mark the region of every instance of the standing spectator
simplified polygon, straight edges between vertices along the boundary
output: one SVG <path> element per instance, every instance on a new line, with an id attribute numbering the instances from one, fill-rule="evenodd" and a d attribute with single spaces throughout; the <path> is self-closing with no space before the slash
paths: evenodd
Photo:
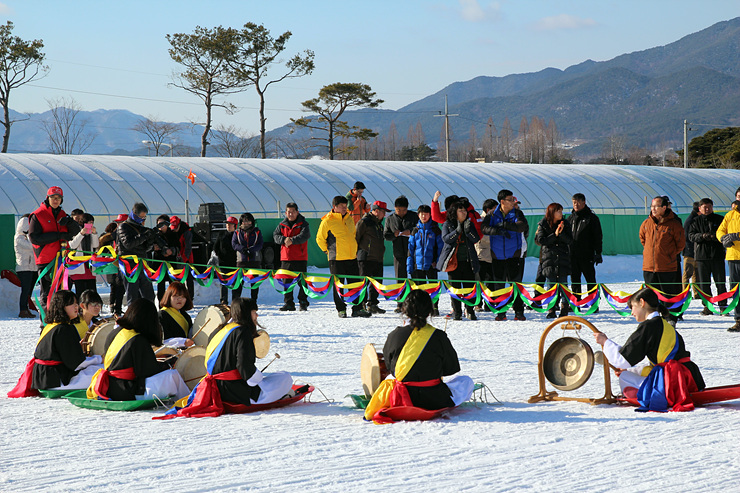
<path id="1" fill-rule="evenodd" d="M 123 282 L 123 278 L 118 269 L 118 264 L 116 261 L 115 266 L 115 272 L 111 273 L 105 274 L 105 278 L 110 287 L 109 306 L 110 311 L 118 317 L 122 316 L 123 299 L 125 292 L 125 288 Z M 117 228 L 119 224 L 127 219 L 127 214 L 119 214 L 115 220 L 107 225 L 104 233 L 99 239 L 99 247 L 110 246 L 116 251 L 117 241 Z"/>
<path id="2" fill-rule="evenodd" d="M 274 243 L 280 246 L 281 269 L 287 270 L 298 273 L 307 273 L 308 243 L 310 236 L 309 224 L 304 217 L 300 214 L 296 203 L 291 202 L 286 205 L 285 218 L 276 228 L 273 234 Z M 309 305 L 308 297 L 299 280 L 294 289 L 298 293 L 299 307 L 300 311 L 306 311 Z M 295 311 L 293 292 L 289 292 L 284 294 L 284 304 L 279 311 Z"/>
<path id="3" fill-rule="evenodd" d="M 30 214 L 24 214 L 18 222 L 16 228 L 14 239 L 14 246 L 16 262 L 16 272 L 21 284 L 21 290 L 19 302 L 19 318 L 35 318 L 34 314 L 29 311 L 29 300 L 38 277 L 38 273 L 34 262 L 33 247 L 28 236 Z"/>
<path id="4" fill-rule="evenodd" d="M 394 203 L 395 212 L 389 216 L 386 222 L 384 233 L 385 239 L 392 242 L 395 274 L 395 278 L 402 279 L 407 278 L 406 264 L 408 251 L 408 243 L 411 232 L 418 222 L 418 215 L 412 211 L 408 211 L 408 199 L 404 196 L 399 196 Z M 394 312 L 401 313 L 400 303 Z"/>
<path id="5" fill-rule="evenodd" d="M 696 287 L 697 278 L 694 247 L 695 247 L 694 242 L 689 239 L 689 231 L 694 220 L 699 214 L 699 202 L 694 202 L 693 205 L 692 211 L 685 221 L 683 225 L 686 237 L 686 243 L 683 251 L 684 263 L 682 277 L 682 288 L 685 289 L 689 283 L 694 283 L 694 287 L 692 289 L 694 299 L 699 299 L 699 296 Z"/>
<path id="6" fill-rule="evenodd" d="M 68 243 L 81 229 L 77 223 L 62 210 L 61 205 L 63 201 L 63 191 L 60 187 L 54 186 L 48 189 L 46 198 L 39 207 L 29 217 L 29 224 L 28 235 L 32 245 L 36 267 L 40 277 L 40 298 L 43 306 L 46 310 L 48 297 L 51 286 L 53 272 L 49 271 L 43 276 L 40 275 Z"/>
<path id="7" fill-rule="evenodd" d="M 70 213 L 70 217 L 77 222 L 82 229 L 84 222 L 83 216 L 84 212 L 82 209 L 76 208 L 77 209 L 73 209 Z"/>
<path id="8" fill-rule="evenodd" d="M 345 195 L 348 201 L 348 210 L 353 220 L 355 225 L 360 221 L 365 214 L 371 212 L 370 206 L 367 201 L 363 196 L 366 187 L 362 181 L 356 181 L 352 189 Z"/>
<path id="9" fill-rule="evenodd" d="M 447 271 L 451 286 L 459 289 L 465 287 L 464 281 L 474 281 L 479 268 L 478 258 L 474 246 L 480 239 L 476 229 L 469 218 L 467 208 L 462 202 L 456 202 L 450 206 L 447 212 L 447 219 L 443 225 L 442 230 L 443 249 L 440 254 L 441 270 Z M 452 298 L 451 302 L 453 310 L 453 320 L 462 320 L 462 304 L 460 300 Z M 466 305 L 467 316 L 471 320 L 477 320 L 474 308 Z"/>
<path id="10" fill-rule="evenodd" d="M 519 264 L 519 279 L 523 279 L 524 272 L 525 266 L 526 256 L 528 245 L 527 239 L 529 234 L 529 227 L 527 223 L 523 213 L 520 208 L 521 202 L 514 196 L 514 209 L 517 216 L 520 220 L 524 220 L 526 224 L 525 229 L 521 232 L 522 244 Z"/>
<path id="11" fill-rule="evenodd" d="M 358 246 L 357 255 L 360 276 L 376 278 L 383 278 L 383 259 L 385 251 L 382 222 L 388 210 L 385 202 L 375 201 L 371 207 L 371 212 L 366 214 L 356 225 L 355 238 Z M 373 286 L 367 286 L 367 311 L 372 314 L 382 314 L 386 311 L 378 307 L 378 292 Z"/>
<path id="12" fill-rule="evenodd" d="M 339 278 L 344 275 L 359 276 L 358 264 L 356 259 L 357 251 L 357 244 L 355 236 L 355 224 L 347 209 L 348 199 L 343 196 L 334 196 L 332 203 L 332 210 L 323 216 L 316 237 L 318 247 L 327 254 L 331 274 Z M 333 289 L 335 306 L 340 318 L 346 318 L 346 304 L 335 288 Z M 370 313 L 364 310 L 358 305 L 353 305 L 352 310 L 352 317 L 370 317 Z M 347 283 L 347 278 L 341 278 L 341 282 Z"/>
<path id="13" fill-rule="evenodd" d="M 535 237 L 541 246 L 540 261 L 542 274 L 546 279 L 550 287 L 555 284 L 567 284 L 571 266 L 570 264 L 571 256 L 570 247 L 573 241 L 572 228 L 568 221 L 563 218 L 563 207 L 558 203 L 550 203 L 546 209 L 545 216 L 538 225 Z M 569 312 L 568 300 L 561 294 L 562 290 L 558 289 L 556 302 L 547 314 L 547 318 L 556 318 L 557 301 L 561 301 L 561 310 L 559 317 L 567 316 Z"/>
<path id="14" fill-rule="evenodd" d="M 572 230 L 572 243 L 570 247 L 571 281 L 571 288 L 577 299 L 581 299 L 579 293 L 582 293 L 581 273 L 587 284 L 587 291 L 589 292 L 596 287 L 595 266 L 603 262 L 602 251 L 603 234 L 599 218 L 586 204 L 585 194 L 577 193 L 572 196 L 573 210 L 569 219 Z"/>
<path id="15" fill-rule="evenodd" d="M 490 237 L 487 235 L 482 235 L 480 241 L 474 245 L 478 256 L 479 264 L 480 268 L 478 273 L 478 277 L 480 281 L 490 288 L 492 286 L 488 283 L 493 280 L 492 263 L 492 257 L 490 243 Z M 498 203 L 493 199 L 486 199 L 482 205 L 483 214 L 480 216 L 483 222 L 487 214 L 493 211 Z M 480 305 L 475 307 L 477 311 L 481 310 L 486 304 L 482 300 Z"/>
<path id="16" fill-rule="evenodd" d="M 522 280 L 522 271 L 520 267 L 523 244 L 523 234 L 528 228 L 528 224 L 523 212 L 515 207 L 516 199 L 510 190 L 504 189 L 498 192 L 499 205 L 487 216 L 482 228 L 483 234 L 490 235 L 490 240 L 492 255 L 492 268 L 495 290 L 504 288 L 506 282 L 514 283 Z M 522 321 L 526 319 L 524 315 L 524 302 L 517 296 L 513 304 L 516 320 Z M 506 320 L 506 312 L 501 312 L 496 317 L 497 322 Z"/>
<path id="17" fill-rule="evenodd" d="M 717 231 L 716 235 L 726 249 L 726 257 L 729 270 L 729 279 L 731 288 L 740 282 L 740 199 L 732 202 L 732 209 L 725 216 Z M 740 304 L 739 302 L 734 311 L 735 324 L 727 330 L 730 332 L 740 332 Z M 740 187 L 735 195 L 740 194 Z"/>
<path id="18" fill-rule="evenodd" d="M 218 259 L 218 265 L 227 268 L 236 268 L 236 253 L 232 246 L 232 242 L 234 234 L 238 225 L 238 219 L 230 215 L 226 221 L 226 231 L 221 233 L 214 245 L 213 250 Z M 220 292 L 220 304 L 229 305 L 228 295 L 230 290 L 228 286 L 222 284 Z M 232 302 L 237 298 L 232 295 Z"/>
<path id="19" fill-rule="evenodd" d="M 736 201 L 740 201 L 740 187 L 739 187 L 736 189 L 735 196 Z"/>
<path id="20" fill-rule="evenodd" d="M 191 227 L 177 216 L 170 216 L 170 232 L 168 233 L 173 238 L 168 240 L 168 244 L 177 246 L 176 250 L 177 254 L 177 261 L 188 264 L 184 266 L 188 271 L 185 283 L 190 294 L 191 298 L 195 299 L 194 286 L 194 280 L 192 274 L 189 270 L 194 261 L 194 257 L 192 249 L 193 235 Z"/>
<path id="21" fill-rule="evenodd" d="M 652 200 L 650 216 L 642 223 L 639 232 L 640 241 L 644 248 L 643 253 L 643 275 L 645 283 L 662 292 L 669 297 L 673 297 L 679 294 L 681 290 L 681 284 L 677 266 L 677 257 L 685 246 L 685 233 L 680 220 L 669 208 L 667 198 L 663 196 L 657 196 Z M 665 319 L 674 325 L 678 318 L 668 312 Z"/>
<path id="22" fill-rule="evenodd" d="M 422 204 L 418 209 L 419 223 L 411 232 L 409 240 L 409 249 L 407 263 L 407 271 L 412 279 L 438 279 L 438 263 L 440 254 L 444 246 L 441 235 L 441 231 L 437 223 L 431 220 L 431 206 Z M 433 303 L 433 316 L 439 316 L 438 300 Z"/>
<path id="23" fill-rule="evenodd" d="M 481 228 L 482 224 L 482 220 L 480 215 L 466 197 L 459 197 L 456 195 L 451 195 L 445 198 L 444 203 L 444 210 L 441 210 L 439 203 L 441 192 L 436 190 L 431 203 L 431 216 L 432 220 L 439 224 L 443 224 L 446 220 L 446 212 L 452 204 L 459 201 L 466 205 L 468 216 L 475 227 L 477 232 L 481 238 L 483 234 Z"/>
<path id="24" fill-rule="evenodd" d="M 722 244 L 717 237 L 717 232 L 723 220 L 722 216 L 713 212 L 713 201 L 708 198 L 704 198 L 699 201 L 699 213 L 691 224 L 688 236 L 690 242 L 694 243 L 694 255 L 699 289 L 711 297 L 711 278 L 713 277 L 718 295 L 726 293 L 725 250 Z M 704 315 L 711 315 L 711 311 L 706 306 L 700 314 Z M 719 308 L 726 309 L 727 301 L 719 301 Z"/>
<path id="25" fill-rule="evenodd" d="M 94 224 L 94 217 L 88 213 L 82 213 L 82 230 L 68 243 L 71 249 L 79 250 L 85 254 L 89 254 L 97 252 L 99 248 L 99 239 Z M 76 268 L 69 277 L 73 281 L 75 288 L 75 293 L 79 299 L 84 291 L 91 290 L 97 294 L 96 278 L 91 269 L 88 261 Z"/>
<path id="26" fill-rule="evenodd" d="M 235 232 L 232 239 L 232 246 L 237 253 L 237 267 L 250 269 L 251 268 L 260 269 L 262 261 L 263 237 L 260 230 L 256 225 L 256 221 L 254 217 L 251 213 L 246 212 L 240 216 L 240 226 Z M 256 302 L 258 298 L 259 290 L 259 286 L 251 290 L 250 298 Z M 232 295 L 233 299 L 241 297 L 241 294 L 243 285 L 234 289 Z"/>
<path id="27" fill-rule="evenodd" d="M 147 258 L 149 252 L 160 249 L 167 255 L 172 253 L 165 242 L 154 229 L 150 229 L 145 226 L 148 209 L 144 203 L 135 203 L 126 221 L 119 224 L 117 231 L 117 253 L 119 257 L 127 255 L 137 256 L 141 259 Z M 133 301 L 142 298 L 149 300 L 153 303 L 155 296 L 151 280 L 142 272 L 134 282 L 124 282 L 125 288 L 127 305 L 130 306 Z"/>
<path id="28" fill-rule="evenodd" d="M 174 235 L 170 233 L 170 217 L 166 214 L 162 214 L 156 218 L 156 229 L 157 233 L 168 246 L 170 254 L 165 256 L 165 250 L 157 250 L 152 252 L 152 258 L 158 261 L 157 265 L 167 262 L 177 262 L 177 254 L 179 246 L 177 240 Z M 164 275 L 161 281 L 157 283 L 157 299 L 160 305 L 165 294 L 167 287 L 171 282 L 169 275 Z"/>

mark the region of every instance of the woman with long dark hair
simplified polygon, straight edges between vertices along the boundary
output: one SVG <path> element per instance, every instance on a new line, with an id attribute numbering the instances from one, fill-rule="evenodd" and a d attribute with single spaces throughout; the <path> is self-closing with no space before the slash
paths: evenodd
<path id="1" fill-rule="evenodd" d="M 440 270 L 447 272 L 452 286 L 459 289 L 465 286 L 464 281 L 475 281 L 475 275 L 479 269 L 479 263 L 475 245 L 479 241 L 480 237 L 475 227 L 468 216 L 468 212 L 463 202 L 454 202 L 448 209 L 445 223 L 442 228 L 442 239 L 444 243 L 439 259 Z M 460 299 L 451 298 L 454 320 L 462 320 L 462 308 Z M 467 317 L 471 320 L 477 320 L 473 306 L 466 306 Z"/>
<path id="2" fill-rule="evenodd" d="M 117 320 L 118 328 L 109 336 L 104 361 L 104 368 L 96 374 L 88 389 L 88 398 L 120 400 L 151 399 L 155 396 L 161 399 L 171 396 L 181 398 L 189 395 L 189 390 L 179 373 L 171 368 L 174 360 L 158 362 L 152 346 L 162 346 L 162 331 L 154 302 L 140 298 L 131 303 L 122 317 Z"/>
<path id="3" fill-rule="evenodd" d="M 442 377 L 452 375 L 460 371 L 457 354 L 449 340 L 446 333 L 431 326 L 427 321 L 433 310 L 432 298 L 425 290 L 413 290 L 402 305 L 403 314 L 409 319 L 409 324 L 395 329 L 388 335 L 383 351 L 385 364 L 396 380 L 385 380 L 376 391 L 366 409 L 365 418 L 372 421 L 378 411 L 384 408 L 392 407 L 394 402 L 398 405 L 412 406 L 432 410 L 455 406 L 467 400 L 473 392 L 474 384 L 470 377 L 459 375 L 443 383 Z"/>
<path id="4" fill-rule="evenodd" d="M 169 284 L 160 302 L 159 318 L 163 333 L 163 337 L 165 345 L 179 346 L 189 346 L 193 345 L 193 341 L 187 338 L 193 324 L 190 316 L 187 311 L 193 309 L 193 301 L 187 288 L 184 284 L 174 281 Z"/>
<path id="5" fill-rule="evenodd" d="M 690 354 L 685 348 L 683 338 L 665 318 L 667 311 L 659 302 L 657 294 L 650 288 L 645 287 L 632 295 L 628 302 L 632 314 L 639 325 L 635 331 L 628 339 L 624 346 L 620 346 L 601 332 L 595 334 L 596 342 L 603 346 L 604 354 L 611 365 L 621 369 L 617 372 L 623 395 L 627 397 L 636 397 L 643 410 L 664 411 L 668 410 L 679 411 L 692 410 L 694 406 L 689 393 L 705 389 L 705 384 L 699 368 L 690 358 Z M 648 364 L 640 364 L 647 357 Z"/>
<path id="6" fill-rule="evenodd" d="M 541 246 L 540 261 L 541 274 L 547 279 L 549 288 L 555 284 L 566 285 L 570 271 L 570 246 L 572 242 L 572 233 L 570 224 L 563 216 L 563 207 L 558 203 L 551 203 L 547 207 L 544 218 L 539 222 L 534 241 Z M 556 309 L 558 301 L 561 301 L 561 308 L 560 317 L 566 316 L 569 312 L 569 306 L 567 300 L 558 290 L 556 302 L 547 314 L 547 318 L 556 318 Z"/>
<path id="7" fill-rule="evenodd" d="M 50 298 L 49 309 L 46 315 L 47 324 L 43 328 L 38 340 L 34 353 L 16 387 L 8 393 L 8 397 L 24 397 L 38 395 L 33 389 L 49 390 L 66 389 L 80 389 L 87 388 L 94 373 L 100 366 L 101 358 L 97 356 L 86 358 L 80 344 L 80 337 L 74 322 L 79 321 L 77 299 L 74 293 L 67 290 L 59 290 Z"/>

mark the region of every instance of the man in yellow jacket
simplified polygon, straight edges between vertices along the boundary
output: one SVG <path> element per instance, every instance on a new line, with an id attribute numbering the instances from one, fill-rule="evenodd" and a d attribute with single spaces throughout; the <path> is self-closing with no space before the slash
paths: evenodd
<path id="1" fill-rule="evenodd" d="M 316 237 L 316 241 L 320 249 L 327 254 L 331 274 L 337 276 L 337 281 L 344 283 L 358 282 L 359 278 L 339 279 L 341 275 L 359 276 L 359 270 L 356 258 L 357 252 L 357 243 L 355 237 L 355 224 L 351 216 L 348 212 L 348 199 L 343 196 L 335 196 L 332 202 L 332 211 L 323 216 Z M 346 304 L 335 288 L 334 291 L 334 302 L 340 318 L 346 318 Z M 370 317 L 370 313 L 361 309 L 360 304 L 352 306 L 352 317 Z"/>
<path id="2" fill-rule="evenodd" d="M 740 281 L 740 213 L 738 210 L 740 207 L 740 200 L 737 200 L 732 203 L 732 209 L 725 216 L 716 233 L 716 237 L 723 245 L 726 249 L 726 258 L 729 269 L 730 289 Z M 740 303 L 736 306 L 734 316 L 735 320 L 735 324 L 727 330 L 730 332 L 740 332 Z"/>

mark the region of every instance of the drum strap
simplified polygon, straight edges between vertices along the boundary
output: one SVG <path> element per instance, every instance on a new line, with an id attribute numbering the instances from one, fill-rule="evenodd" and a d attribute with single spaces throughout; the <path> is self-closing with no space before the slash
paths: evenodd
<path id="1" fill-rule="evenodd" d="M 19 379 L 16 385 L 7 395 L 10 398 L 31 397 L 40 396 L 39 392 L 35 389 L 31 389 L 32 380 L 32 376 L 34 364 L 38 364 L 46 366 L 54 366 L 63 365 L 62 361 L 48 360 L 43 360 L 32 358 L 27 364 L 23 373 Z"/>

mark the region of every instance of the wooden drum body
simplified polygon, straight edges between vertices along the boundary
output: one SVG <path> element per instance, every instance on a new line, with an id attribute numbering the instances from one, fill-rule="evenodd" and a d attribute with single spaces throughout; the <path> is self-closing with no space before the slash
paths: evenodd
<path id="1" fill-rule="evenodd" d="M 86 336 L 87 342 L 83 342 L 83 351 L 89 356 L 96 355 L 105 356 L 106 349 L 105 345 L 108 337 L 115 328 L 116 326 L 116 322 L 114 318 L 105 319 L 92 327 Z"/>
<path id="2" fill-rule="evenodd" d="M 213 305 L 205 308 L 197 314 L 192 327 L 188 336 L 196 345 L 206 347 L 211 336 L 221 328 L 230 319 L 230 310 L 228 306 L 224 305 Z"/>
<path id="3" fill-rule="evenodd" d="M 364 393 L 367 398 L 371 398 L 374 393 L 380 384 L 389 374 L 384 359 L 383 353 L 376 351 L 375 346 L 371 343 L 367 343 L 363 350 L 361 362 L 361 377 Z"/>
<path id="4" fill-rule="evenodd" d="M 206 374 L 205 358 L 206 350 L 203 346 L 192 346 L 181 353 L 174 367 L 182 377 L 189 389 L 192 390 Z"/>

